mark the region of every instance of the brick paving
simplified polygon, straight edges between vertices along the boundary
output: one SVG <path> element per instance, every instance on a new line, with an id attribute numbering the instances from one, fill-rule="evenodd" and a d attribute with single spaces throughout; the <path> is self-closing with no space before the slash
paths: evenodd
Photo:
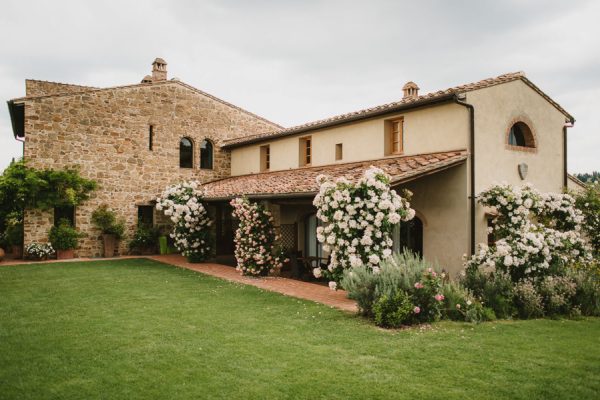
<path id="1" fill-rule="evenodd" d="M 289 296 L 313 301 L 346 311 L 357 312 L 357 306 L 355 301 L 347 298 L 346 292 L 341 290 L 335 291 L 330 290 L 329 287 L 313 283 L 280 277 L 247 277 L 241 275 L 232 267 L 219 264 L 205 263 L 190 263 L 183 257 L 179 255 L 158 255 L 146 257 L 154 260 L 179 267 L 184 268 L 220 278 L 230 281 L 251 285 L 262 289 L 279 293 Z"/>
<path id="2" fill-rule="evenodd" d="M 279 293 L 284 295 L 317 302 L 335 308 L 350 312 L 357 312 L 357 306 L 355 301 L 347 298 L 346 292 L 341 290 L 333 291 L 326 286 L 282 277 L 248 277 L 240 275 L 233 267 L 211 263 L 190 263 L 183 257 L 179 255 L 155 255 L 151 256 L 126 256 L 111 258 L 78 258 L 67 260 L 51 260 L 33 263 L 38 264 L 42 263 L 100 261 L 139 258 L 148 258 L 159 262 L 202 273 L 230 281 L 254 286 L 262 289 Z M 32 263 L 31 261 L 9 259 L 1 262 L 0 266 L 16 265 Z"/>

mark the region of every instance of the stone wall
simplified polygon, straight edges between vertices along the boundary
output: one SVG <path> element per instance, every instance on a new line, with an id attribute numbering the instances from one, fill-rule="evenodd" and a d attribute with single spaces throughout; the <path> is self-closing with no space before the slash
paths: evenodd
<path id="1" fill-rule="evenodd" d="M 96 180 L 100 186 L 92 198 L 76 209 L 76 228 L 87 235 L 81 240 L 77 256 L 97 256 L 101 254 L 100 232 L 92 227 L 90 220 L 92 211 L 101 204 L 105 203 L 125 219 L 130 237 L 137 223 L 137 205 L 147 205 L 169 185 L 185 180 L 197 180 L 204 182 L 230 175 L 230 154 L 219 147 L 223 140 L 277 129 L 276 125 L 194 89 L 177 81 L 167 81 L 159 83 L 143 84 L 64 95 L 54 95 L 25 101 L 25 158 L 31 167 L 61 169 L 67 166 L 79 166 L 82 176 Z M 30 210 L 25 214 L 25 245 L 33 241 L 46 242 L 53 219 L 53 213 Z M 194 141 L 194 169 L 179 169 L 179 140 L 185 136 Z M 215 143 L 213 170 L 199 170 L 199 144 L 205 138 Z M 153 125 L 153 151 L 149 150 L 149 125 Z M 119 246 L 122 254 L 126 253 L 126 240 Z"/>
<path id="2" fill-rule="evenodd" d="M 62 93 L 72 93 L 79 92 L 87 90 L 94 89 L 93 87 L 70 84 L 61 83 L 37 80 L 32 80 L 28 79 L 25 81 L 26 85 L 26 96 L 35 96 L 50 95 Z"/>

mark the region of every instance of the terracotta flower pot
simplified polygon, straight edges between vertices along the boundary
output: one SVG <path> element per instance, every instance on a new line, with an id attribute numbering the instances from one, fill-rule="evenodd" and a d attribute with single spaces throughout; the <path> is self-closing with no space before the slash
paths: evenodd
<path id="1" fill-rule="evenodd" d="M 0 248 L 0 262 L 3 261 L 5 254 L 5 253 L 4 249 Z"/>
<path id="2" fill-rule="evenodd" d="M 56 251 L 57 257 L 57 259 L 61 260 L 64 259 L 70 259 L 74 258 L 74 251 L 73 249 L 69 249 L 67 250 L 58 250 Z"/>
<path id="3" fill-rule="evenodd" d="M 103 241 L 103 257 L 113 257 L 115 253 L 115 251 L 117 240 L 115 235 L 111 234 L 104 234 L 102 235 Z"/>

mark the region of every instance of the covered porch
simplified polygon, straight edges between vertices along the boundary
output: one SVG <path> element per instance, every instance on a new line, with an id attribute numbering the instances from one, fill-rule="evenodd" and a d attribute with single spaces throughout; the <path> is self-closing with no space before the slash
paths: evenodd
<path id="1" fill-rule="evenodd" d="M 462 237 L 451 230 L 445 231 L 444 226 L 450 224 L 460 231 L 450 215 L 460 215 L 458 208 L 466 208 L 466 150 L 450 152 L 391 157 L 371 161 L 337 164 L 318 167 L 305 167 L 291 170 L 267 172 L 232 177 L 210 182 L 204 185 L 206 199 L 215 224 L 217 262 L 231 265 L 235 265 L 233 240 L 238 223 L 232 217 L 228 202 L 233 198 L 243 196 L 262 203 L 273 215 L 275 227 L 280 235 L 280 244 L 292 261 L 287 267 L 289 275 L 296 278 L 305 278 L 312 268 L 320 264 L 326 265 L 328 254 L 324 253 L 316 237 L 316 230 L 319 224 L 312 201 L 319 189 L 315 179 L 322 174 L 334 178 L 344 177 L 350 180 L 358 180 L 371 165 L 380 168 L 391 176 L 391 184 L 394 189 L 407 189 L 416 192 L 411 203 L 416 212 L 416 217 L 410 222 L 401 224 L 394 232 L 394 252 L 407 248 L 431 260 L 447 264 L 451 258 L 445 258 L 443 253 L 447 247 L 454 246 Z M 465 190 L 463 195 L 460 182 L 464 179 Z M 444 201 L 438 201 L 440 196 L 445 196 Z M 459 194 L 449 196 L 449 191 Z M 440 215 L 447 212 L 450 216 Z M 459 250 L 462 256 L 462 246 Z"/>

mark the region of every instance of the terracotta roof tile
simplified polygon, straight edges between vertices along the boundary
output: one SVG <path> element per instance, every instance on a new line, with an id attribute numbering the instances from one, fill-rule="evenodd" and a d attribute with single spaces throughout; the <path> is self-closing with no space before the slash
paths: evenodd
<path id="1" fill-rule="evenodd" d="M 461 85 L 415 97 L 406 97 L 399 101 L 385 104 L 331 117 L 288 128 L 262 134 L 246 136 L 229 140 L 224 142 L 223 148 L 230 148 L 280 137 L 287 136 L 320 128 L 327 127 L 345 122 L 371 117 L 386 112 L 391 112 L 423 103 L 452 96 L 471 91 L 485 88 L 517 80 L 521 80 L 543 97 L 568 118 L 573 120 L 573 117 L 557 103 L 526 78 L 524 72 L 513 72 L 475 82 Z"/>
<path id="2" fill-rule="evenodd" d="M 381 168 L 391 176 L 394 185 L 445 169 L 464 162 L 468 156 L 466 150 L 453 151 L 409 156 L 391 157 L 375 160 L 301 168 L 236 176 L 218 180 L 204 184 L 205 198 L 209 200 L 227 199 L 243 195 L 250 197 L 275 197 L 289 195 L 295 195 L 299 196 L 315 194 L 319 189 L 315 179 L 322 174 L 335 178 L 342 177 L 352 180 L 358 180 L 366 169 L 372 166 Z"/>

